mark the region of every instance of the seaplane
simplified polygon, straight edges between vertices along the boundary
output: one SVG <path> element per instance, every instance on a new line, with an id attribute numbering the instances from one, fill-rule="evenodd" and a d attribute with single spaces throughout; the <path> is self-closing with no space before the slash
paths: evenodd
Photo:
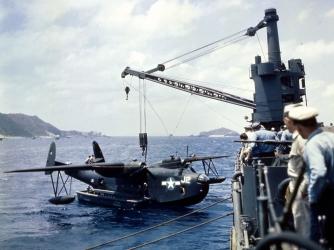
<path id="1" fill-rule="evenodd" d="M 75 165 L 68 163 L 61 162 L 56 160 L 56 143 L 52 142 L 49 149 L 46 163 L 46 167 L 38 168 L 19 169 L 5 172 L 10 173 L 42 172 L 50 176 L 53 192 L 53 197 L 48 200 L 54 205 L 69 204 L 75 200 L 75 195 L 71 195 L 71 190 L 72 178 L 76 179 L 89 185 L 86 190 L 76 192 L 77 199 L 81 202 L 103 206 L 125 208 L 129 208 L 144 207 L 148 205 L 179 206 L 188 206 L 201 202 L 206 196 L 209 190 L 210 184 L 220 183 L 224 181 L 225 177 L 219 176 L 218 172 L 212 160 L 229 156 L 206 156 L 202 157 L 194 156 L 183 158 L 172 156 L 169 158 L 153 164 L 149 164 L 135 160 L 125 163 L 120 162 L 108 163 L 106 162 L 99 144 L 93 140 L 93 154 L 81 165 Z M 203 169 L 202 173 L 197 173 L 191 164 L 197 161 L 202 162 Z"/>

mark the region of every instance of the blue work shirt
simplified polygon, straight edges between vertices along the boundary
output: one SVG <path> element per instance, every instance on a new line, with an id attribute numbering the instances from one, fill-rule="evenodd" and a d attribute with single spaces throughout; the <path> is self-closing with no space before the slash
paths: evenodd
<path id="1" fill-rule="evenodd" d="M 250 143 L 249 146 L 252 150 L 252 155 L 255 156 L 261 155 L 261 153 L 270 153 L 275 152 L 276 147 L 277 146 L 273 144 L 257 143 Z M 249 140 L 253 141 L 258 140 L 277 140 L 277 137 L 275 132 L 267 130 L 263 128 L 252 133 L 248 139 Z"/>
<path id="2" fill-rule="evenodd" d="M 280 138 L 280 141 L 292 141 L 293 139 L 292 133 L 287 129 L 283 131 Z M 290 145 L 286 145 L 282 144 L 278 147 L 278 151 L 283 154 L 288 154 L 290 151 L 291 147 Z"/>
<path id="3" fill-rule="evenodd" d="M 310 203 L 314 203 L 317 202 L 321 194 L 326 186 L 329 185 L 329 187 L 334 188 L 334 133 L 324 131 L 319 128 L 310 134 L 305 146 L 304 154 L 304 158 L 309 178 L 309 182 L 308 193 Z"/>
<path id="4" fill-rule="evenodd" d="M 287 129 L 283 131 L 280 139 L 282 141 L 292 141 L 293 139 L 292 133 L 290 133 L 288 129 Z"/>

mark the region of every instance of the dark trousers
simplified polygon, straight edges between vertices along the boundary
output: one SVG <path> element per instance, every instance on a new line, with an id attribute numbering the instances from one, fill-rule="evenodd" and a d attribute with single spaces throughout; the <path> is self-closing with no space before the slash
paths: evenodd
<path id="1" fill-rule="evenodd" d="M 310 236 L 311 240 L 315 241 L 315 242 L 319 243 L 320 239 L 325 239 L 326 243 L 327 241 L 326 247 L 334 248 L 334 189 L 327 188 L 322 194 L 318 202 L 314 203 L 310 205 Z M 318 220 L 325 215 L 325 220 Z"/>

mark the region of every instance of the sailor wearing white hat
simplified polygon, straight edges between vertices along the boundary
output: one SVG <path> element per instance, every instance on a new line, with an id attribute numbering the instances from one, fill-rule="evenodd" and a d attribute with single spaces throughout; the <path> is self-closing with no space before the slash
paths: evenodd
<path id="1" fill-rule="evenodd" d="M 334 133 L 326 132 L 319 128 L 317 122 L 316 117 L 319 113 L 314 107 L 295 107 L 289 112 L 288 117 L 292 120 L 294 125 L 302 137 L 307 140 L 304 151 L 303 157 L 306 164 L 307 173 L 309 178 L 308 197 L 310 204 L 311 224 L 310 231 L 312 240 L 319 242 L 320 238 L 320 231 L 328 243 L 328 247 L 334 247 L 334 237 L 330 237 L 330 235 L 334 230 L 334 206 L 333 202 L 334 196 Z M 325 214 L 326 221 L 320 223 L 318 217 Z M 321 224 L 325 226 L 322 229 L 320 225 Z"/>
<path id="2" fill-rule="evenodd" d="M 288 116 L 290 111 L 294 108 L 302 106 L 302 103 L 291 104 L 284 107 L 283 119 L 286 129 L 283 133 L 281 140 L 294 140 L 289 151 L 289 158 L 287 172 L 290 178 L 289 187 L 290 194 L 294 191 L 296 185 L 296 181 L 298 176 L 300 172 L 300 167 L 302 166 L 304 147 L 306 141 L 300 136 L 294 125 L 292 120 Z M 299 187 L 295 200 L 292 205 L 292 212 L 294 221 L 294 225 L 297 232 L 306 237 L 310 236 L 309 235 L 310 229 L 310 220 L 309 203 L 307 197 L 307 177 L 306 173 L 302 182 Z M 284 152 L 285 148 L 281 149 L 281 146 L 279 149 L 280 152 Z"/>

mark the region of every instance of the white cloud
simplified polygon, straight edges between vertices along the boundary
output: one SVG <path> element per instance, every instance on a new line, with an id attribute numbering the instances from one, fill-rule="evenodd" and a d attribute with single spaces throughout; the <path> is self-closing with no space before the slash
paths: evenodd
<path id="1" fill-rule="evenodd" d="M 327 41 L 321 39 L 317 39 L 317 40 L 308 41 L 298 45 L 296 41 L 290 41 L 288 44 L 291 46 L 290 49 L 292 52 L 294 49 L 294 54 L 306 60 L 314 62 L 325 59 L 329 59 L 329 57 L 332 57 L 334 53 L 334 41 L 329 40 Z"/>
<path id="2" fill-rule="evenodd" d="M 298 14 L 298 20 L 299 22 L 303 22 L 308 19 L 311 15 L 312 14 L 310 9 L 305 9 L 301 10 Z"/>
<path id="3" fill-rule="evenodd" d="M 0 48 L 4 52 L 0 59 L 0 106 L 3 112 L 20 112 L 38 115 L 63 129 L 100 130 L 105 133 L 115 135 L 137 134 L 138 128 L 138 95 L 133 87 L 137 87 L 138 79 L 126 78 L 125 84 L 132 84 L 129 100 L 125 101 L 124 86 L 120 74 L 126 66 L 141 70 L 150 69 L 165 59 L 172 58 L 180 54 L 254 24 L 263 17 L 263 11 L 244 0 L 226 1 L 195 1 L 161 0 L 147 3 L 140 0 L 116 1 L 74 1 L 61 0 L 59 1 L 30 1 L 19 6 L 26 16 L 26 22 L 24 29 L 14 32 L 1 33 Z M 249 67 L 257 54 L 262 55 L 256 36 L 162 73 L 164 75 L 196 80 L 201 84 L 248 98 L 252 98 L 253 82 L 249 78 Z M 319 32 L 327 36 L 316 36 L 310 31 L 313 24 L 312 19 L 306 17 L 311 13 L 306 11 L 298 16 L 304 21 L 290 33 L 281 26 L 283 59 L 301 57 L 306 64 L 308 88 L 311 102 L 326 106 L 326 100 L 333 91 L 328 82 L 334 83 L 333 76 L 326 74 L 331 67 L 334 48 L 333 38 L 328 32 L 333 25 L 330 18 L 316 27 Z M 191 97 L 191 102 L 176 134 L 193 134 L 223 125 L 230 128 L 243 127 L 243 115 L 249 115 L 250 110 L 215 101 Z M 148 83 L 148 97 L 152 104 L 165 122 L 169 130 L 173 130 L 189 95 L 154 83 Z M 165 134 L 160 121 L 150 109 L 149 118 L 150 134 Z M 279 20 L 289 24 L 298 22 L 298 17 L 289 14 L 290 5 L 281 4 L 278 9 L 285 19 Z M 327 90 L 320 98 L 312 93 L 313 88 L 319 92 L 319 86 Z M 266 32 L 262 29 L 258 34 L 264 40 Z M 329 15 L 327 9 L 318 15 Z M 0 8 L 0 21 L 3 15 L 4 10 Z M 307 27 L 304 32 L 298 28 Z"/>
<path id="4" fill-rule="evenodd" d="M 329 18 L 333 18 L 334 16 L 334 8 L 333 8 L 329 10 L 325 13 L 325 16 Z"/>

